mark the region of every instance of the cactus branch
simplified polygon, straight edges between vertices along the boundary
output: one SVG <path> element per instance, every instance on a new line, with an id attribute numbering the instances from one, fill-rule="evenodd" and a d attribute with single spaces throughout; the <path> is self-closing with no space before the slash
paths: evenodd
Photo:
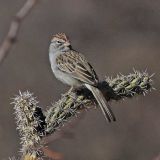
<path id="1" fill-rule="evenodd" d="M 44 146 L 41 142 L 42 138 L 52 134 L 66 122 L 72 117 L 76 115 L 80 109 L 86 108 L 96 103 L 96 102 L 92 94 L 87 88 L 81 87 L 69 93 L 62 95 L 61 99 L 53 105 L 44 113 L 38 105 L 38 103 L 31 93 L 27 91 L 23 93 L 19 92 L 19 95 L 15 97 L 13 101 L 17 123 L 17 129 L 19 130 L 21 137 L 21 141 L 22 147 L 21 151 L 23 156 L 30 155 L 36 155 L 38 157 L 42 156 L 42 153 L 40 153 L 40 148 Z M 152 82 L 152 77 L 147 72 L 143 72 L 133 71 L 135 72 L 126 76 L 121 74 L 114 78 L 107 78 L 103 81 L 98 84 L 98 88 L 102 91 L 107 101 L 115 100 L 117 101 L 126 98 L 131 98 L 137 95 L 144 95 L 149 91 L 153 89 Z"/>

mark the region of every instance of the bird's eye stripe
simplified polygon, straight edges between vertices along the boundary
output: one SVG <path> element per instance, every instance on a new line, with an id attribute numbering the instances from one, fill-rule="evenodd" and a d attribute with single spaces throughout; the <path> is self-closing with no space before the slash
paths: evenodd
<path id="1" fill-rule="evenodd" d="M 51 41 L 51 43 L 55 43 L 60 44 L 63 42 L 59 41 L 54 42 L 56 41 Z"/>

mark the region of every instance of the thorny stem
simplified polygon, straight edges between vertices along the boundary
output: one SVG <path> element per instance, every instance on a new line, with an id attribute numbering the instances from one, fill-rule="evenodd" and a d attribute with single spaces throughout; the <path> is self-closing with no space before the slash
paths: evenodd
<path id="1" fill-rule="evenodd" d="M 19 95 L 15 97 L 13 102 L 17 121 L 17 129 L 20 131 L 22 148 L 21 150 L 24 157 L 29 154 L 31 155 L 36 152 L 38 158 L 43 155 L 39 152 L 43 144 L 41 144 L 43 138 L 54 133 L 54 132 L 72 117 L 76 115 L 80 109 L 86 108 L 92 104 L 96 104 L 94 97 L 88 89 L 82 87 L 75 90 L 69 94 L 64 94 L 60 100 L 53 105 L 44 113 L 43 113 L 41 108 L 38 105 L 38 103 L 31 93 L 27 92 L 20 93 Z M 117 101 L 126 98 L 131 98 L 136 95 L 144 95 L 153 88 L 152 85 L 152 76 L 149 76 L 147 72 L 141 73 L 137 71 L 133 71 L 135 72 L 126 76 L 122 75 L 123 74 L 119 75 L 115 78 L 107 78 L 103 81 L 99 83 L 97 87 L 101 90 L 108 101 L 115 100 Z"/>

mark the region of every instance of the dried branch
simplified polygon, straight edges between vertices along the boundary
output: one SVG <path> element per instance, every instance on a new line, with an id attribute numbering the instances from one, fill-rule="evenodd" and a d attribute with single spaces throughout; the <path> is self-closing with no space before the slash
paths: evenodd
<path id="1" fill-rule="evenodd" d="M 27 155 L 33 155 L 33 153 L 36 153 L 37 158 L 44 155 L 39 151 L 42 151 L 44 146 L 42 139 L 54 133 L 60 127 L 72 117 L 76 115 L 80 109 L 86 108 L 92 104 L 96 104 L 94 97 L 88 89 L 82 87 L 68 94 L 62 95 L 62 97 L 56 104 L 51 106 L 46 113 L 43 113 L 41 108 L 39 107 L 37 102 L 31 93 L 27 92 L 20 93 L 19 95 L 14 98 L 14 106 L 17 122 L 17 127 L 20 132 L 21 137 L 22 149 L 21 149 L 23 157 Z M 152 89 L 152 76 L 150 76 L 145 72 L 141 73 L 137 71 L 126 76 L 122 75 L 118 75 L 117 77 L 113 79 L 107 78 L 103 81 L 99 83 L 98 87 L 101 90 L 108 101 L 113 100 L 119 100 L 130 97 L 130 98 L 136 95 L 145 94 Z"/>
<path id="2" fill-rule="evenodd" d="M 22 7 L 16 15 L 11 23 L 8 33 L 4 39 L 1 45 L 0 46 L 0 64 L 1 64 L 8 54 L 14 43 L 16 42 L 20 27 L 21 27 L 21 24 L 25 17 L 29 14 L 32 9 L 36 4 L 39 1 L 37 0 L 27 0 L 23 7 Z"/>

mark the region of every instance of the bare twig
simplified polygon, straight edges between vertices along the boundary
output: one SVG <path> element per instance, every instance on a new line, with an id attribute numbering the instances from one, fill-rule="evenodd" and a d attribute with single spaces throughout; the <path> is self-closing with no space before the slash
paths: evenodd
<path id="1" fill-rule="evenodd" d="M 37 0 L 27 0 L 26 2 L 16 15 L 11 23 L 8 33 L 4 39 L 1 45 L 0 46 L 0 64 L 1 64 L 8 54 L 11 48 L 16 41 L 19 31 L 19 30 L 21 26 L 21 24 L 25 17 L 29 14 L 32 9 L 36 4 L 39 1 Z"/>

